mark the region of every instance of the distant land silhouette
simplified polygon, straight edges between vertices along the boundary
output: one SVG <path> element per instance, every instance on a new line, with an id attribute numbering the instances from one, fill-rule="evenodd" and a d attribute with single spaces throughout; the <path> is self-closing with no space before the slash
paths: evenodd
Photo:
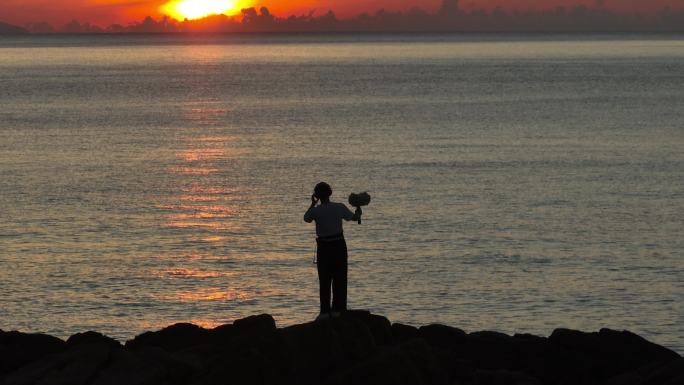
<path id="1" fill-rule="evenodd" d="M 489 11 L 483 9 L 467 10 L 460 7 L 458 0 L 444 0 L 440 8 L 434 14 L 416 7 L 403 12 L 380 10 L 374 13 L 363 13 L 348 19 L 339 19 L 333 11 L 319 13 L 312 11 L 307 14 L 282 17 L 274 15 L 266 7 L 241 9 L 241 14 L 236 16 L 216 15 L 194 20 L 178 21 L 169 17 L 155 18 L 148 16 L 144 20 L 126 25 L 116 24 L 103 27 L 75 20 L 63 26 L 56 28 L 44 21 L 26 25 L 27 30 L 35 33 L 154 33 L 202 32 L 221 33 L 256 32 L 684 32 L 684 7 L 677 9 L 666 7 L 655 13 L 621 13 L 607 9 L 602 0 L 597 0 L 593 6 L 580 5 L 543 10 L 509 11 L 499 8 Z"/>
<path id="2" fill-rule="evenodd" d="M 26 29 L 9 24 L 1 22 L 0 23 L 0 35 L 9 35 L 26 34 L 29 32 Z"/>

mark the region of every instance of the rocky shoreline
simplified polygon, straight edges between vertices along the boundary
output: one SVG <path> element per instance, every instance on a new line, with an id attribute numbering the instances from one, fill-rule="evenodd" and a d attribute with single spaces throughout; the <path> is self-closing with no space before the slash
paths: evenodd
<path id="1" fill-rule="evenodd" d="M 676 353 L 630 332 L 605 329 L 592 333 L 557 328 L 548 338 L 520 333 L 513 336 L 489 331 L 466 333 L 459 329 L 442 325 L 429 325 L 418 328 L 391 322 L 386 318 L 363 311 L 351 311 L 338 318 L 278 328 L 270 315 L 253 316 L 209 330 L 190 324 L 176 324 L 155 332 L 146 332 L 123 344 L 99 333 L 89 332 L 73 335 L 66 341 L 47 335 L 0 331 L 0 384 L 11 385 L 49 384 L 75 385 L 98 384 L 136 385 L 290 384 L 312 384 L 359 385 L 366 384 L 531 385 L 535 384 L 684 385 L 684 358 Z"/>

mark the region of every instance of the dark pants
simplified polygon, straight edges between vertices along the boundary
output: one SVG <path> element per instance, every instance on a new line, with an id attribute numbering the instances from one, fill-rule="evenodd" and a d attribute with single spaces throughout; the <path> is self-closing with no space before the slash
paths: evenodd
<path id="1" fill-rule="evenodd" d="M 333 299 L 332 310 L 340 312 L 346 310 L 347 304 L 347 263 L 348 259 L 347 248 L 344 238 L 336 240 L 330 241 L 317 240 L 317 265 L 320 287 L 320 309 L 321 313 L 327 313 L 331 311 L 331 284 L 332 288 Z"/>

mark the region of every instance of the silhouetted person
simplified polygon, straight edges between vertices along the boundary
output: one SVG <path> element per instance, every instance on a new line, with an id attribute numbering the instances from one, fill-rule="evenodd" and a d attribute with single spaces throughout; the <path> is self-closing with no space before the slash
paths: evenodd
<path id="1" fill-rule="evenodd" d="M 344 204 L 331 202 L 332 189 L 327 183 L 321 182 L 315 186 L 314 193 L 311 197 L 311 205 L 304 215 L 304 220 L 308 223 L 315 221 L 316 226 L 317 258 L 317 265 L 320 287 L 320 314 L 318 319 L 337 315 L 341 312 L 345 311 L 347 306 L 347 266 L 348 259 L 347 248 L 343 233 L 342 220 L 357 220 L 361 219 L 362 211 L 358 207 L 353 214 Z M 331 308 L 331 284 L 333 295 Z M 316 205 L 320 199 L 320 205 Z"/>

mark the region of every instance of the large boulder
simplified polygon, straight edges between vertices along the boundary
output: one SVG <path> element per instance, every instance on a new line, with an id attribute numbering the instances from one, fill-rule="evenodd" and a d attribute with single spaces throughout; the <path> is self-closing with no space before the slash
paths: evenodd
<path id="1" fill-rule="evenodd" d="M 271 315 L 265 314 L 260 315 L 252 316 L 241 319 L 234 321 L 233 325 L 237 333 L 265 333 L 272 332 L 276 330 L 276 323 L 274 319 Z"/>
<path id="2" fill-rule="evenodd" d="M 235 321 L 231 324 L 227 324 L 216 327 L 210 331 L 210 337 L 214 343 L 225 344 L 229 344 L 236 338 L 248 338 L 254 336 L 258 336 L 272 334 L 277 330 L 275 320 L 271 315 L 265 314 L 251 316 L 241 319 Z"/>
<path id="3" fill-rule="evenodd" d="M 564 369 L 568 372 L 573 371 L 573 376 L 590 381 L 602 382 L 618 375 L 646 365 L 650 363 L 675 360 L 681 357 L 678 354 L 668 349 L 650 342 L 639 336 L 628 331 L 616 331 L 608 329 L 602 329 L 598 332 L 588 333 L 566 329 L 556 329 L 549 338 L 550 345 L 559 347 L 568 352 L 566 359 L 572 364 Z"/>
<path id="4" fill-rule="evenodd" d="M 66 348 L 66 344 L 63 340 L 44 334 L 28 334 L 15 331 L 7 332 L 0 331 L 0 374 L 11 372 L 26 364 L 33 362 L 49 354 L 61 352 Z"/>
<path id="5" fill-rule="evenodd" d="M 155 385 L 168 383 L 167 378 L 169 371 L 164 364 L 159 362 L 155 359 L 133 351 L 124 349 L 112 349 L 108 363 L 94 377 L 90 383 L 92 385 Z"/>
<path id="6" fill-rule="evenodd" d="M 144 347 L 135 350 L 135 355 L 140 359 L 147 362 L 152 362 L 156 366 L 163 367 L 166 374 L 166 384 L 185 384 L 196 378 L 201 373 L 204 371 L 206 365 L 199 359 L 195 356 L 178 351 L 171 353 L 159 347 Z"/>
<path id="7" fill-rule="evenodd" d="M 50 385 L 86 385 L 93 379 L 96 374 L 108 361 L 111 349 L 109 346 L 101 344 L 85 344 L 73 346 L 65 351 L 46 355 L 37 360 L 26 365 L 15 371 L 6 377 L 4 385 L 29 385 L 33 384 Z"/>
<path id="8" fill-rule="evenodd" d="M 282 365 L 285 357 L 278 357 L 274 360 L 269 354 L 255 347 L 251 348 L 246 348 L 242 346 L 234 346 L 234 349 L 225 351 L 212 363 L 210 367 L 187 384 L 198 385 L 237 384 L 251 385 L 270 384 L 290 384 L 294 383 L 294 375 Z"/>
<path id="9" fill-rule="evenodd" d="M 638 385 L 679 385 L 684 384 L 684 358 L 679 358 L 679 359 L 667 361 L 651 368 L 647 371 L 643 370 L 638 371 L 643 374 L 644 380 Z"/>
<path id="10" fill-rule="evenodd" d="M 97 332 L 91 331 L 82 333 L 78 333 L 73 335 L 67 339 L 66 343 L 68 347 L 80 345 L 90 344 L 95 345 L 105 345 L 114 348 L 122 347 L 121 343 L 113 338 L 109 337 Z"/>
<path id="11" fill-rule="evenodd" d="M 450 350 L 456 349 L 466 341 L 467 334 L 463 330 L 456 328 L 438 324 L 430 324 L 432 325 L 423 326 L 418 329 L 419 336 L 427 341 L 430 345 Z"/>
<path id="12" fill-rule="evenodd" d="M 419 338 L 419 333 L 418 328 L 409 325 L 405 325 L 400 323 L 395 323 L 391 325 L 391 329 L 392 335 L 394 340 L 399 342 L 408 340 L 413 339 Z"/>
<path id="13" fill-rule="evenodd" d="M 394 341 L 391 322 L 385 317 L 372 314 L 368 311 L 358 310 L 353 310 L 342 313 L 342 319 L 351 319 L 360 321 L 366 326 L 371 333 L 377 345 L 383 345 L 392 344 Z"/>
<path id="14" fill-rule="evenodd" d="M 155 332 L 146 332 L 125 343 L 126 348 L 132 349 L 136 349 L 144 347 L 159 347 L 169 351 L 175 351 L 207 343 L 211 343 L 209 331 L 194 324 L 182 323 L 178 323 Z"/>
<path id="15" fill-rule="evenodd" d="M 325 320 L 287 327 L 280 331 L 288 356 L 289 365 L 293 370 L 298 382 L 306 384 L 319 382 L 323 378 L 344 368 L 348 367 L 369 357 L 375 352 L 376 346 L 375 339 L 367 326 L 359 320 L 351 317 Z"/>
<path id="16" fill-rule="evenodd" d="M 476 380 L 475 383 L 479 385 L 542 385 L 539 380 L 524 373 L 520 372 L 511 371 L 503 369 L 499 369 L 497 370 L 480 370 L 475 372 L 474 376 Z"/>
<path id="17" fill-rule="evenodd" d="M 393 345 L 380 345 L 372 355 L 349 366 L 339 368 L 324 382 L 328 384 L 347 385 L 366 384 L 370 385 L 419 384 L 447 385 L 452 383 L 451 368 L 451 362 L 443 360 L 439 353 L 431 348 L 424 339 L 412 339 Z"/>
<path id="18" fill-rule="evenodd" d="M 395 347 L 388 347 L 382 346 L 374 355 L 354 364 L 347 366 L 340 366 L 336 372 L 323 383 L 334 385 L 396 385 L 427 384 L 426 379 L 422 376 L 421 372 L 407 354 Z"/>

